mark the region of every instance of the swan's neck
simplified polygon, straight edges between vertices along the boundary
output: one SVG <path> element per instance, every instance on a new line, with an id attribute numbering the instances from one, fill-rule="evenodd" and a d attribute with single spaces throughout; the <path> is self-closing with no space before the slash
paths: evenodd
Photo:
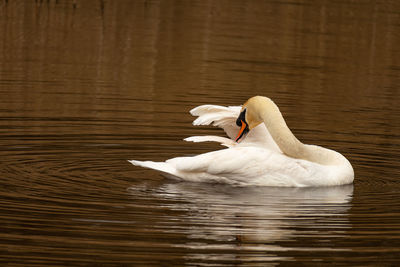
<path id="1" fill-rule="evenodd" d="M 304 144 L 296 138 L 287 125 L 281 113 L 276 105 L 269 99 L 263 104 L 264 107 L 259 109 L 259 117 L 265 124 L 272 137 L 283 153 L 290 157 L 302 159 L 322 164 L 332 164 L 337 152 L 317 146 L 309 145 Z"/>
<path id="2" fill-rule="evenodd" d="M 282 115 L 276 105 L 272 103 L 273 106 L 263 110 L 260 115 L 262 120 L 266 126 L 272 137 L 279 147 L 283 153 L 291 157 L 300 158 L 303 152 L 304 144 L 299 141 L 294 135 L 288 127 Z"/>

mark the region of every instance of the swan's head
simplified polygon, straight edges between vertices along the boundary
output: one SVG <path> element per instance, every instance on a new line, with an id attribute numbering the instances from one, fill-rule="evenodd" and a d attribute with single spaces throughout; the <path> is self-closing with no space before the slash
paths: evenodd
<path id="1" fill-rule="evenodd" d="M 241 127 L 239 132 L 236 138 L 236 142 L 245 137 L 248 132 L 264 121 L 259 117 L 259 112 L 266 99 L 270 100 L 269 98 L 258 96 L 256 96 L 251 98 L 243 105 L 239 116 L 236 121 L 236 124 Z"/>

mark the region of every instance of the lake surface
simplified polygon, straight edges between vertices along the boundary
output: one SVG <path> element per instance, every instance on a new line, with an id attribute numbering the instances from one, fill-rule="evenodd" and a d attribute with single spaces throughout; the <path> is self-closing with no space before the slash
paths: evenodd
<path id="1" fill-rule="evenodd" d="M 233 266 L 319 265 L 395 266 L 400 264 L 400 1 L 395 1 L 130 1 L 0 1 L 0 264 L 30 265 Z M 180 155 L 192 155 L 219 149 L 219 145 L 186 143 L 181 139 L 194 135 L 223 135 L 222 130 L 211 127 L 193 127 L 189 109 L 202 104 L 239 105 L 254 95 L 266 95 L 277 103 L 294 134 L 305 143 L 321 145 L 339 151 L 351 161 L 355 171 L 354 185 L 328 188 L 301 188 L 235 187 L 221 184 L 181 183 L 165 179 L 156 172 L 133 166 L 126 160 L 163 160 Z"/>

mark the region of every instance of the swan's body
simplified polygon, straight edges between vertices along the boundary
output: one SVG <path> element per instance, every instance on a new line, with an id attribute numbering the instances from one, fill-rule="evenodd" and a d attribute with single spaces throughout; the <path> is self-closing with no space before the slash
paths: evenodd
<path id="1" fill-rule="evenodd" d="M 163 162 L 141 161 L 131 160 L 131 164 L 161 171 L 166 176 L 187 181 L 202 182 L 217 182 L 241 185 L 276 186 L 290 186 L 294 187 L 317 186 L 328 186 L 348 184 L 353 182 L 354 176 L 353 168 L 347 159 L 338 152 L 318 146 L 302 144 L 292 133 L 286 124 L 277 106 L 269 98 L 257 96 L 250 99 L 242 107 L 225 107 L 210 105 L 200 106 L 191 110 L 191 114 L 198 117 L 192 124 L 197 125 L 207 125 L 212 123 L 223 128 L 230 138 L 215 136 L 198 136 L 190 137 L 184 140 L 196 142 L 213 141 L 219 142 L 228 148 L 198 155 L 193 157 L 177 157 Z M 237 139 L 241 138 L 246 129 L 250 132 L 241 142 L 237 143 L 233 140 L 239 129 L 236 123 L 242 126 Z"/>

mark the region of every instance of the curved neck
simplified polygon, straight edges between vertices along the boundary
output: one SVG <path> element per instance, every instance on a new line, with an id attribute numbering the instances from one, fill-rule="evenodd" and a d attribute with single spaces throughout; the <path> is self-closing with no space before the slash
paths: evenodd
<path id="1" fill-rule="evenodd" d="M 246 109 L 247 107 L 246 118 L 249 122 L 249 127 L 251 129 L 263 122 L 268 130 L 273 139 L 283 153 L 288 156 L 293 158 L 302 159 L 312 162 L 324 165 L 333 165 L 346 163 L 347 165 L 348 162 L 341 154 L 335 151 L 314 145 L 308 145 L 304 144 L 297 139 L 286 124 L 284 119 L 276 104 L 270 98 L 259 96 L 251 97 L 245 104 Z"/>
<path id="2" fill-rule="evenodd" d="M 277 106 L 271 101 L 272 105 L 267 109 L 262 111 L 259 115 L 262 120 L 266 126 L 272 137 L 279 147 L 283 153 L 291 157 L 296 158 L 303 158 L 304 154 L 305 145 L 296 138 L 287 125 L 284 119 Z"/>
<path id="3" fill-rule="evenodd" d="M 325 165 L 329 165 L 341 163 L 341 159 L 340 154 L 335 151 L 318 146 L 304 144 L 297 139 L 287 125 L 281 113 L 276 105 L 271 101 L 272 105 L 268 104 L 268 108 L 261 112 L 260 117 L 264 122 L 272 137 L 283 153 L 289 157 L 307 160 L 313 162 Z"/>
<path id="4" fill-rule="evenodd" d="M 335 162 L 336 154 L 334 151 L 317 146 L 309 145 L 304 144 L 296 138 L 287 125 L 279 109 L 273 101 L 268 98 L 264 98 L 264 100 L 256 104 L 263 106 L 257 108 L 258 112 L 257 116 L 266 126 L 272 137 L 283 153 L 288 156 L 294 158 L 302 159 L 322 164 L 331 164 Z"/>

